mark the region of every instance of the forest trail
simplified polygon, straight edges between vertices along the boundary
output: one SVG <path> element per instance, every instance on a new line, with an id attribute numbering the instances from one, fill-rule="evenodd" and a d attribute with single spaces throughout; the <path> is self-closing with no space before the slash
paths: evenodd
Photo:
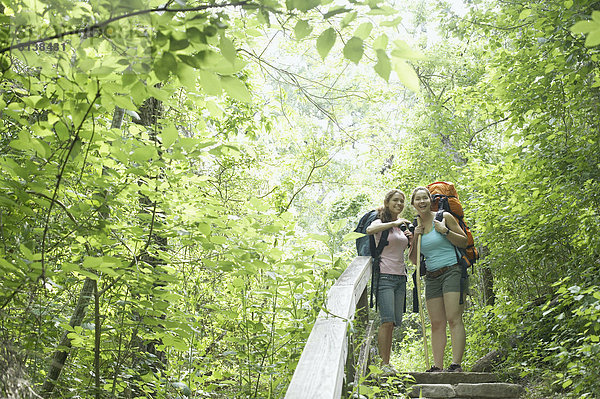
<path id="1" fill-rule="evenodd" d="M 414 398 L 432 399 L 436 398 L 440 399 L 444 398 L 467 399 L 518 399 L 524 391 L 522 385 L 500 382 L 495 374 L 491 373 L 472 372 L 454 373 L 440 373 L 410 372 L 405 375 L 409 378 L 414 378 L 415 383 L 408 392 L 409 397 Z M 395 389 L 390 386 L 390 390 Z"/>

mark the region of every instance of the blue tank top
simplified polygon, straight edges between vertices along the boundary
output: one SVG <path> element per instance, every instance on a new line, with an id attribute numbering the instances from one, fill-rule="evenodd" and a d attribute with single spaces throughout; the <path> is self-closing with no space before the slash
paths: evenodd
<path id="1" fill-rule="evenodd" d="M 429 233 L 423 235 L 421 239 L 421 253 L 426 257 L 426 269 L 429 271 L 434 271 L 447 266 L 451 266 L 457 263 L 457 257 L 454 245 L 443 235 L 433 228 Z"/>

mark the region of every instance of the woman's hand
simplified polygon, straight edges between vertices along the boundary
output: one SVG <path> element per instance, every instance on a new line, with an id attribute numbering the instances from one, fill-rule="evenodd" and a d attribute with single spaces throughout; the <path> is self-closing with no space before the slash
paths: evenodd
<path id="1" fill-rule="evenodd" d="M 424 232 L 424 226 L 420 225 L 419 225 L 415 227 L 414 234 L 415 236 L 422 235 Z"/>
<path id="2" fill-rule="evenodd" d="M 402 218 L 395 220 L 395 227 L 399 227 L 403 224 L 406 224 L 407 227 L 410 223 L 411 222 L 406 219 Z"/>
<path id="3" fill-rule="evenodd" d="M 446 226 L 445 219 L 441 220 L 443 221 L 434 220 L 434 227 L 436 231 L 443 235 L 445 235 L 449 232 L 449 228 Z"/>

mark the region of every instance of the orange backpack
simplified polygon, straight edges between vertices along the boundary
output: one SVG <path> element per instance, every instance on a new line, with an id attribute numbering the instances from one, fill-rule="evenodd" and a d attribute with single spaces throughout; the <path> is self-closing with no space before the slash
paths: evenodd
<path id="1" fill-rule="evenodd" d="M 445 182 L 435 182 L 428 185 L 427 187 L 431 194 L 432 199 L 431 210 L 436 211 L 442 210 L 451 213 L 457 220 L 460 226 L 467 236 L 468 241 L 467 248 L 461 249 L 462 257 L 467 263 L 467 267 L 473 265 L 479 258 L 479 254 L 477 249 L 474 245 L 474 241 L 472 233 L 464 221 L 464 212 L 453 183 Z"/>

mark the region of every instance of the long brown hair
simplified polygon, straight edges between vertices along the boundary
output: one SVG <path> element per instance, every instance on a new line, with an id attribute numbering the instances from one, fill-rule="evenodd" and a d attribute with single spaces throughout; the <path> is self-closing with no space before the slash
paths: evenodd
<path id="1" fill-rule="evenodd" d="M 378 208 L 378 215 L 381 221 L 381 222 L 385 223 L 393 221 L 391 213 L 388 208 L 389 203 L 392 197 L 397 194 L 400 194 L 405 201 L 407 196 L 400 190 L 396 189 L 392 189 L 385 195 L 384 200 L 384 205 Z"/>
<path id="2" fill-rule="evenodd" d="M 425 191 L 428 196 L 430 200 L 432 199 L 430 191 L 425 187 L 419 186 L 414 189 L 411 198 L 411 202 L 410 202 L 414 207 L 414 200 L 417 192 L 420 191 Z"/>

